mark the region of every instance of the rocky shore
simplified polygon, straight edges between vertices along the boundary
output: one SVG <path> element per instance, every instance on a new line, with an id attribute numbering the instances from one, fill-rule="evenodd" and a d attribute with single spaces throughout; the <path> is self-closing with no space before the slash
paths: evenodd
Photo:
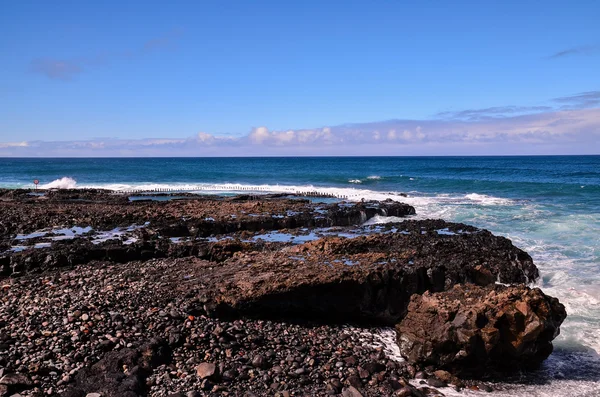
<path id="1" fill-rule="evenodd" d="M 567 313 L 557 300 L 524 285 L 539 277 L 531 257 L 504 238 L 467 225 L 434 220 L 409 220 L 388 225 L 360 226 L 374 216 L 406 217 L 415 214 L 414 208 L 398 202 L 322 203 L 278 195 L 222 197 L 162 195 L 132 202 L 127 196 L 102 190 L 33 192 L 22 190 L 0 190 L 0 396 L 20 395 L 85 397 L 134 396 L 300 396 L 311 395 L 376 396 L 411 396 L 440 395 L 446 387 L 490 390 L 490 382 L 508 371 L 533 369 L 553 351 L 551 343 Z M 388 349 L 396 337 L 402 360 Z M 390 339 L 382 346 L 380 326 Z"/>

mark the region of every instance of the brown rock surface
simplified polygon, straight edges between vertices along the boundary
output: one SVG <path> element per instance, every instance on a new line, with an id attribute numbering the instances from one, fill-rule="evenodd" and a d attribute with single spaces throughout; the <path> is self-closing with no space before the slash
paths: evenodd
<path id="1" fill-rule="evenodd" d="M 481 287 L 468 285 L 457 285 L 445 292 L 414 295 L 411 300 L 407 315 L 396 327 L 401 353 L 408 361 L 426 366 L 431 365 L 445 369 L 459 376 L 478 377 L 491 370 L 500 371 L 535 368 L 553 351 L 551 342 L 558 334 L 560 325 L 566 316 L 564 306 L 555 298 L 547 296 L 539 289 L 531 289 L 525 286 L 497 286 Z"/>
<path id="2" fill-rule="evenodd" d="M 245 230 L 256 231 L 263 229 L 274 230 L 285 228 L 343 226 L 359 224 L 376 215 L 384 215 L 401 217 L 415 214 L 415 209 L 409 205 L 392 201 L 356 203 L 314 203 L 304 199 L 289 199 L 278 197 L 251 198 L 235 200 L 212 196 L 192 196 L 182 199 L 163 201 L 142 200 L 138 201 L 128 201 L 128 195 L 99 190 L 81 190 L 47 191 L 45 196 L 30 196 L 0 189 L 0 207 L 3 215 L 0 221 L 0 236 L 4 237 L 51 227 L 91 226 L 95 229 L 105 230 L 119 226 L 127 226 L 148 222 L 167 236 L 172 237 L 191 235 L 202 237 Z"/>
<path id="3" fill-rule="evenodd" d="M 339 321 L 365 321 L 394 325 L 403 317 L 412 294 L 428 291 L 442 291 L 458 283 L 473 282 L 488 285 L 498 279 L 508 282 L 517 283 L 535 279 L 537 271 L 529 255 L 512 245 L 509 240 L 495 236 L 486 231 L 459 232 L 466 226 L 440 221 L 406 221 L 396 225 L 399 231 L 352 238 L 329 237 L 272 252 L 239 252 L 208 275 L 216 287 L 209 292 L 217 305 L 216 310 L 220 314 L 234 313 L 248 315 L 317 318 Z M 440 229 L 457 230 L 455 234 L 442 234 L 435 232 Z M 480 277 L 483 270 L 490 277 Z"/>

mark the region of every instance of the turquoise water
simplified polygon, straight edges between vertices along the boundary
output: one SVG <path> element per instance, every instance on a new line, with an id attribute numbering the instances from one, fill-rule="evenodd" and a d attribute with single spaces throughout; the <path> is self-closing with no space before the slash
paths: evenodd
<path id="1" fill-rule="evenodd" d="M 471 224 L 510 238 L 518 246 L 531 254 L 542 276 L 536 285 L 565 304 L 569 316 L 562 327 L 555 351 L 538 376 L 535 388 L 520 384 L 508 394 L 537 395 L 541 396 L 572 395 L 600 396 L 600 213 L 600 156 L 533 156 L 528 157 L 417 157 L 311 158 L 231 158 L 75 159 L 0 159 L 0 187 L 33 187 L 32 180 L 39 179 L 41 187 L 102 187 L 116 190 L 169 188 L 205 192 L 234 192 L 241 187 L 268 192 L 318 191 L 348 197 L 352 200 L 393 198 L 414 205 L 420 218 L 438 218 Z M 378 218 L 370 222 L 387 222 L 395 219 Z M 400 196 L 401 192 L 409 194 L 407 198 Z"/>

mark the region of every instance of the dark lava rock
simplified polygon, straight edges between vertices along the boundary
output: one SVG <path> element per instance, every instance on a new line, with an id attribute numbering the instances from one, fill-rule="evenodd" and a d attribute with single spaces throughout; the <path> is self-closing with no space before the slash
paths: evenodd
<path id="1" fill-rule="evenodd" d="M 424 394 L 398 377 L 417 372 L 413 365 L 402 371 L 355 332 L 348 335 L 339 324 L 358 321 L 366 325 L 395 325 L 405 317 L 412 294 L 451 292 L 455 284 L 472 283 L 494 290 L 493 283 L 527 283 L 539 277 L 531 258 L 508 240 L 470 226 L 435 220 L 408 221 L 391 225 L 353 228 L 351 235 L 377 233 L 350 238 L 330 236 L 377 215 L 400 216 L 415 214 L 412 207 L 394 201 L 326 204 L 278 197 L 239 197 L 235 199 L 189 197 L 182 201 L 129 202 L 125 196 L 102 191 L 45 192 L 45 196 L 0 192 L 0 271 L 5 277 L 0 315 L 0 367 L 9 372 L 26 373 L 43 394 L 82 397 L 91 392 L 105 397 L 166 396 L 198 391 L 203 395 L 263 395 L 262 391 L 281 396 L 337 394 L 375 396 L 397 394 L 419 396 Z M 442 336 L 451 339 L 451 345 L 482 358 L 510 355 L 511 348 L 523 356 L 542 357 L 562 317 L 541 321 L 545 301 L 553 314 L 559 310 L 550 298 L 534 295 L 528 300 L 517 299 L 501 314 L 489 305 L 479 311 L 488 319 L 468 312 L 466 300 L 462 294 L 457 307 L 428 320 L 438 324 L 434 336 L 458 320 L 461 331 Z M 428 351 L 417 346 L 431 346 L 431 353 L 415 361 L 428 379 L 441 362 L 454 374 L 471 361 L 453 363 L 419 331 L 432 329 L 419 308 L 407 318 L 419 324 L 412 339 L 416 351 Z M 52 241 L 52 235 L 22 240 L 15 234 L 74 226 L 90 226 L 96 231 L 68 240 Z M 294 237 L 331 235 L 305 244 L 260 240 L 269 230 L 283 230 Z M 516 344 L 486 351 L 493 335 L 487 321 Z M 119 237 L 100 243 L 93 234 L 117 228 L 132 229 Z M 475 344 L 465 347 L 456 335 L 467 335 Z M 5 251 L 17 243 L 30 247 L 21 252 Z M 491 302 L 483 292 L 472 300 Z M 34 244 L 51 242 L 50 248 L 33 248 Z M 0 382 L 0 394 L 14 390 Z M 326 231 L 309 228 L 340 226 Z"/>
<path id="2" fill-rule="evenodd" d="M 82 397 L 89 393 L 99 393 L 104 397 L 135 397 L 147 395 L 145 380 L 155 367 L 167 363 L 171 360 L 171 352 L 166 342 L 159 340 L 153 340 L 139 349 L 125 349 L 110 352 L 94 365 L 79 372 L 75 377 L 75 385 L 66 390 L 61 396 L 66 397 Z"/>
<path id="3" fill-rule="evenodd" d="M 264 356 L 259 354 L 260 355 L 255 355 L 252 359 L 252 365 L 257 368 L 264 368 L 267 366 L 267 362 Z"/>
<path id="4" fill-rule="evenodd" d="M 4 375 L 0 379 L 0 384 L 12 386 L 32 386 L 32 381 L 26 375 L 17 373 L 12 373 Z"/>
<path id="5" fill-rule="evenodd" d="M 256 242 L 228 241 L 209 242 L 199 238 L 241 232 L 256 232 L 267 230 L 358 225 L 376 215 L 404 217 L 415 213 L 413 206 L 392 201 L 379 202 L 322 204 L 280 198 L 232 202 L 217 198 L 205 198 L 180 202 L 175 201 L 159 202 L 131 202 L 114 199 L 115 195 L 102 191 L 73 191 L 69 193 L 47 193 L 51 196 L 56 194 L 61 200 L 37 200 L 25 199 L 17 195 L 18 201 L 0 201 L 3 216 L 0 220 L 0 254 L 11 246 L 15 234 L 44 229 L 92 226 L 94 230 L 110 230 L 116 227 L 129 227 L 137 224 L 136 241 L 125 243 L 117 239 L 91 243 L 93 232 L 70 239 L 52 241 L 49 236 L 14 241 L 28 245 L 29 249 L 0 256 L 0 276 L 14 276 L 61 267 L 81 265 L 94 261 L 107 261 L 120 263 L 157 258 L 179 258 L 193 256 L 215 261 L 222 261 L 232 256 L 235 252 L 249 248 L 260 249 Z M 174 243 L 168 237 L 187 237 L 190 241 Z M 50 247 L 32 248 L 35 242 L 51 243 Z M 71 199 L 78 196 L 87 197 L 84 201 Z"/>
<path id="6" fill-rule="evenodd" d="M 376 215 L 403 217 L 416 214 L 412 206 L 390 200 L 381 202 L 341 203 L 324 204 L 301 200 L 264 196 L 259 200 L 243 196 L 234 201 L 219 196 L 192 196 L 185 200 L 153 201 L 128 201 L 128 195 L 102 190 L 66 190 L 46 191 L 44 196 L 30 196 L 28 191 L 6 190 L 0 189 L 0 194 L 3 216 L 0 222 L 0 232 L 4 235 L 27 233 L 50 227 L 90 226 L 98 230 L 109 230 L 118 226 L 127 226 L 148 222 L 165 235 L 171 237 L 189 236 L 193 233 L 197 238 L 245 230 L 253 231 L 303 227 L 323 227 L 357 225 Z"/>
<path id="7" fill-rule="evenodd" d="M 479 377 L 491 371 L 510 371 L 536 368 L 552 351 L 552 340 L 559 334 L 559 327 L 566 316 L 565 308 L 557 299 L 545 295 L 541 290 L 520 286 L 505 287 L 500 285 L 484 287 L 468 285 L 457 285 L 449 291 L 412 296 L 407 315 L 396 327 L 401 354 L 409 361 L 423 366 L 432 365 L 462 377 Z"/>
<path id="8" fill-rule="evenodd" d="M 534 280 L 539 274 L 530 256 L 516 247 L 507 239 L 495 236 L 489 232 L 442 221 L 406 221 L 395 225 L 399 231 L 352 238 L 328 237 L 300 245 L 284 248 L 276 252 L 240 252 L 205 276 L 214 278 L 208 292 L 217 304 L 216 313 L 222 315 L 254 315 L 264 317 L 280 316 L 331 321 L 352 321 L 395 325 L 405 314 L 411 295 L 430 291 L 443 291 L 458 283 L 473 282 L 488 285 L 498 280 L 507 283 L 522 283 Z"/>
<path id="9" fill-rule="evenodd" d="M 29 389 L 33 387 L 33 382 L 29 377 L 24 374 L 18 373 L 11 373 L 1 376 L 0 381 L 0 396 L 8 396 L 23 390 Z"/>
<path id="10" fill-rule="evenodd" d="M 438 388 L 447 386 L 447 383 L 435 377 L 431 377 L 427 379 L 427 384 L 430 386 Z"/>

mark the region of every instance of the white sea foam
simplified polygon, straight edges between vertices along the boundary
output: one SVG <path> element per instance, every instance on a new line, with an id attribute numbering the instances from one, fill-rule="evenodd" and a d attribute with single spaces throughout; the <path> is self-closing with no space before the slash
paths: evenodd
<path id="1" fill-rule="evenodd" d="M 476 193 L 472 193 L 464 196 L 466 199 L 479 203 L 483 205 L 510 205 L 514 203 L 513 201 L 508 199 L 495 197 Z"/>
<path id="2" fill-rule="evenodd" d="M 387 216 L 375 215 L 375 216 L 371 218 L 362 225 L 367 226 L 380 224 L 383 224 L 401 222 L 407 219 L 403 218 L 391 216 Z"/>
<path id="3" fill-rule="evenodd" d="M 47 184 L 41 185 L 40 187 L 44 189 L 73 189 L 75 188 L 77 184 L 76 180 L 70 177 L 62 177 L 64 178 L 57 179 Z"/>
<path id="4" fill-rule="evenodd" d="M 99 188 L 118 191 L 170 191 L 174 192 L 181 191 L 210 194 L 227 192 L 234 193 L 252 192 L 257 193 L 286 193 L 290 194 L 315 192 L 347 199 L 349 201 L 374 200 L 383 200 L 390 199 L 407 203 L 416 207 L 418 213 L 431 217 L 439 214 L 436 212 L 445 210 L 441 207 L 446 204 L 455 205 L 473 204 L 490 205 L 510 205 L 516 203 L 510 199 L 474 193 L 463 195 L 458 194 L 454 195 L 445 194 L 425 196 L 417 192 L 409 192 L 408 197 L 404 196 L 405 192 L 391 191 L 380 191 L 350 187 L 325 187 L 310 185 L 271 185 L 267 184 L 255 185 L 230 183 L 226 184 L 184 183 L 120 183 L 118 184 L 98 184 L 80 185 L 79 188 Z M 358 179 L 353 179 L 348 182 L 359 184 Z"/>
<path id="5" fill-rule="evenodd" d="M 259 185 L 237 184 L 233 183 L 227 184 L 215 184 L 175 183 L 170 184 L 164 183 L 121 183 L 119 184 L 97 184 L 79 185 L 78 188 L 98 188 L 119 191 L 146 191 L 150 192 L 155 191 L 170 191 L 174 192 L 181 191 L 212 194 L 219 193 L 246 193 L 251 192 L 260 194 L 275 193 L 285 193 L 290 194 L 315 192 L 328 195 L 332 195 L 352 201 L 371 200 L 384 200 L 388 198 L 399 201 L 406 201 L 407 199 L 401 196 L 399 192 L 383 192 L 366 189 L 352 188 L 322 187 L 311 185 L 271 185 L 265 184 Z"/>
<path id="6" fill-rule="evenodd" d="M 382 178 L 381 176 L 375 175 L 370 175 L 372 176 L 368 176 L 367 179 L 372 180 L 381 180 Z"/>
<path id="7" fill-rule="evenodd" d="M 363 182 L 359 179 L 351 179 L 347 182 L 356 184 L 360 184 Z"/>
<path id="8" fill-rule="evenodd" d="M 387 328 L 381 328 L 372 333 L 366 331 L 362 332 L 363 335 L 372 337 L 367 340 L 372 340 L 371 346 L 377 348 L 382 348 L 387 358 L 399 362 L 405 361 L 401 354 L 400 349 L 396 341 L 396 333 L 394 329 L 385 327 Z"/>

